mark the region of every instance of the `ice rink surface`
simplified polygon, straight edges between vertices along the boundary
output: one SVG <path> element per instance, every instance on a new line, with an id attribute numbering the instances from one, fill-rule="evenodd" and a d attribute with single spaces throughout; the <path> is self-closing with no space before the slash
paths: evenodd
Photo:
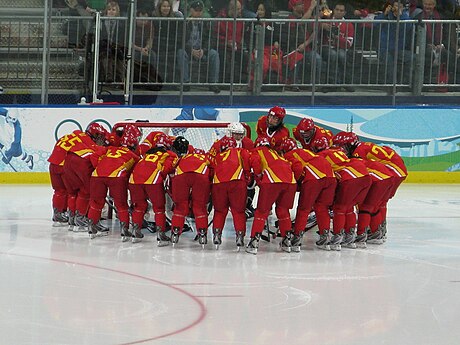
<path id="1" fill-rule="evenodd" d="M 176 247 L 157 248 L 155 235 L 147 234 L 142 243 L 121 243 L 118 225 L 113 229 L 110 236 L 89 240 L 86 233 L 73 233 L 64 228 L 53 228 L 51 220 L 51 188 L 46 186 L 0 185 L 0 344 L 201 344 L 327 344 L 460 345 L 460 185 L 428 185 L 404 184 L 389 205 L 388 240 L 384 245 L 369 245 L 368 249 L 344 249 L 340 252 L 327 252 L 314 248 L 315 232 L 309 230 L 301 253 L 281 253 L 278 248 L 279 239 L 272 243 L 262 242 L 257 256 L 236 251 L 231 223 L 227 221 L 223 244 L 217 252 L 210 243 L 204 250 L 193 240 L 193 234 L 185 233 Z"/>

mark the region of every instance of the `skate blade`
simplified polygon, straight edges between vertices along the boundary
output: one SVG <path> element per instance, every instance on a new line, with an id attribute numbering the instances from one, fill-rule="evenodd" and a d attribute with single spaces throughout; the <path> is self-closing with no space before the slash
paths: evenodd
<path id="1" fill-rule="evenodd" d="M 72 231 L 77 233 L 80 232 L 87 232 L 88 230 L 88 228 L 86 227 L 82 227 L 74 226 Z"/>
<path id="2" fill-rule="evenodd" d="M 99 232 L 97 233 L 93 233 L 89 234 L 89 238 L 92 239 L 99 237 L 107 236 L 109 234 L 107 233 L 103 233 Z"/>
<path id="3" fill-rule="evenodd" d="M 335 245 L 330 245 L 330 250 L 337 251 L 341 251 L 341 245 L 339 244 Z"/>
<path id="4" fill-rule="evenodd" d="M 52 228 L 53 227 L 63 227 L 68 226 L 68 222 L 53 222 Z"/>
<path id="5" fill-rule="evenodd" d="M 128 236 L 121 236 L 121 240 L 122 242 L 126 242 L 130 240 L 132 238 Z"/>
<path id="6" fill-rule="evenodd" d="M 364 242 L 360 243 L 356 243 L 356 248 L 361 249 L 366 249 L 367 247 L 366 243 Z"/>
<path id="7" fill-rule="evenodd" d="M 374 239 L 372 240 L 368 240 L 367 243 L 370 244 L 380 245 L 384 243 L 382 239 Z"/>
<path id="8" fill-rule="evenodd" d="M 250 249 L 246 248 L 245 251 L 250 254 L 256 255 L 257 254 L 257 250 L 256 248 Z"/>
<path id="9" fill-rule="evenodd" d="M 72 231 L 73 233 L 74 229 L 74 225 L 69 225 L 68 227 L 68 231 Z"/>
<path id="10" fill-rule="evenodd" d="M 163 247 L 167 246 L 172 242 L 168 241 L 157 241 L 157 246 L 159 247 Z"/>
<path id="11" fill-rule="evenodd" d="M 357 247 L 355 243 L 350 243 L 352 244 L 342 244 L 342 247 L 345 248 L 352 249 L 356 249 Z"/>
<path id="12" fill-rule="evenodd" d="M 142 238 L 133 237 L 131 240 L 132 243 L 138 243 L 142 241 Z"/>
<path id="13" fill-rule="evenodd" d="M 292 246 L 291 249 L 291 251 L 295 253 L 299 253 L 301 251 L 300 246 Z"/>
<path id="14" fill-rule="evenodd" d="M 331 250 L 331 247 L 328 245 L 316 245 L 318 249 L 329 251 Z"/>

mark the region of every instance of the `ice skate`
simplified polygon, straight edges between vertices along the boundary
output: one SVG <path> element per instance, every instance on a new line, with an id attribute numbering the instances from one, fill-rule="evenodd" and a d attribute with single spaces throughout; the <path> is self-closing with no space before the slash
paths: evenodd
<path id="1" fill-rule="evenodd" d="M 315 242 L 318 249 L 327 250 L 329 251 L 330 250 L 329 241 L 329 230 L 324 230 L 323 232 L 319 234 L 320 236 L 319 240 Z"/>
<path id="2" fill-rule="evenodd" d="M 356 243 L 355 245 L 356 235 L 356 228 L 351 228 L 349 231 L 344 234 L 343 240 L 341 245 L 344 247 L 354 249 L 356 249 Z"/>
<path id="3" fill-rule="evenodd" d="M 296 252 L 296 253 L 300 252 L 303 238 L 303 232 L 300 232 L 298 235 L 294 234 L 293 233 L 293 237 L 291 239 L 291 248 L 292 252 Z"/>
<path id="4" fill-rule="evenodd" d="M 88 230 L 89 238 L 92 239 L 96 238 L 97 237 L 107 236 L 108 234 L 108 232 L 98 232 L 98 228 L 96 224 L 95 224 L 90 220 L 88 220 Z"/>
<path id="5" fill-rule="evenodd" d="M 245 249 L 246 252 L 252 254 L 256 255 L 258 251 L 259 244 L 260 238 L 260 233 L 256 233 L 256 234 L 253 238 L 252 236 L 248 244 Z"/>
<path id="6" fill-rule="evenodd" d="M 171 242 L 171 241 L 170 237 L 166 235 L 166 231 L 162 231 L 161 227 L 158 226 L 157 229 L 157 243 L 158 247 L 168 246 Z"/>
<path id="7" fill-rule="evenodd" d="M 376 244 L 378 245 L 383 244 L 382 233 L 381 235 L 380 229 L 378 229 L 374 232 L 369 232 L 367 238 L 367 243 L 370 244 Z"/>
<path id="8" fill-rule="evenodd" d="M 171 231 L 171 242 L 173 246 L 173 247 L 178 243 L 180 235 L 180 228 L 176 227 L 173 227 Z"/>
<path id="9" fill-rule="evenodd" d="M 222 230 L 220 229 L 213 229 L 213 243 L 215 246 L 216 250 L 218 249 L 222 242 Z"/>
<path id="10" fill-rule="evenodd" d="M 68 225 L 69 219 L 66 213 L 67 212 L 61 212 L 54 208 L 53 211 L 53 218 L 52 216 L 53 223 L 53 227 L 59 227 L 66 226 Z"/>
<path id="11" fill-rule="evenodd" d="M 131 239 L 132 243 L 136 243 L 141 242 L 141 241 L 144 236 L 142 233 L 141 229 L 138 224 L 134 224 L 133 229 L 132 237 Z"/>
<path id="12" fill-rule="evenodd" d="M 386 242 L 387 238 L 387 223 L 385 219 L 379 226 L 378 229 L 380 230 L 382 237 L 383 242 Z"/>
<path id="13" fill-rule="evenodd" d="M 106 232 L 108 233 L 110 229 L 107 227 L 103 225 L 102 224 L 100 221 L 96 224 L 96 226 L 98 230 L 98 232 Z"/>
<path id="14" fill-rule="evenodd" d="M 344 236 L 344 233 L 342 229 L 338 234 L 333 233 L 330 241 L 329 244 L 331 250 L 340 251 L 341 249 L 341 244 L 343 240 Z"/>
<path id="15" fill-rule="evenodd" d="M 75 226 L 75 213 L 71 211 L 68 211 L 68 225 L 69 225 L 68 229 L 69 231 L 73 231 Z"/>
<path id="16" fill-rule="evenodd" d="M 206 244 L 207 244 L 207 229 L 198 229 L 198 235 L 197 233 L 199 245 L 200 243 L 202 247 L 202 249 L 204 249 Z"/>
<path id="17" fill-rule="evenodd" d="M 245 232 L 243 231 L 236 231 L 236 241 L 237 251 L 240 251 L 240 248 L 245 246 L 244 241 Z"/>
<path id="18" fill-rule="evenodd" d="M 73 229 L 74 232 L 84 232 L 89 225 L 89 220 L 86 216 L 81 214 L 77 211 L 75 213 L 75 217 L 74 219 L 75 225 Z"/>
<path id="19" fill-rule="evenodd" d="M 129 224 L 125 223 L 126 222 L 122 222 L 120 223 L 121 231 L 121 236 L 122 242 L 125 242 L 130 240 L 132 236 L 132 234 L 129 230 Z"/>
<path id="20" fill-rule="evenodd" d="M 290 253 L 291 251 L 292 244 L 291 243 L 291 237 L 292 233 L 289 231 L 287 231 L 285 236 L 280 243 L 280 249 L 285 252 Z"/>
<path id="21" fill-rule="evenodd" d="M 357 248 L 363 249 L 367 248 L 367 243 L 366 245 L 367 237 L 367 232 L 363 232 L 362 234 L 358 234 L 355 241 L 355 244 Z"/>

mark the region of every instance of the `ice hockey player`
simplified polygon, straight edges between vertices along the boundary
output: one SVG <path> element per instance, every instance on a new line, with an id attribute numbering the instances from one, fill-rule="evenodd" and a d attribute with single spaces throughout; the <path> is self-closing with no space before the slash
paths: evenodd
<path id="1" fill-rule="evenodd" d="M 250 163 L 256 182 L 259 187 L 259 192 L 257 205 L 251 230 L 251 238 L 246 248 L 246 252 L 253 254 L 257 254 L 261 234 L 268 216 L 273 204 L 275 204 L 275 212 L 278 219 L 280 232 L 282 237 L 280 248 L 284 251 L 291 252 L 291 222 L 289 210 L 293 207 L 294 199 L 296 191 L 296 182 L 289 162 L 278 154 L 270 145 L 269 139 L 265 137 L 258 137 L 255 142 L 255 147 L 251 154 Z"/>
<path id="2" fill-rule="evenodd" d="M 90 208 L 88 214 L 89 221 L 88 228 L 88 232 L 90 239 L 100 236 L 108 235 L 108 231 L 100 232 L 97 225 L 101 217 L 101 213 L 104 206 L 106 197 L 109 190 L 114 202 L 120 222 L 121 236 L 123 242 L 130 240 L 132 238 L 132 234 L 129 229 L 128 194 L 128 178 L 135 164 L 140 158 L 135 152 L 139 142 L 139 138 L 141 134 L 138 128 L 133 125 L 127 125 L 124 130 L 123 136 L 120 141 L 120 147 L 109 146 L 105 155 L 101 157 L 91 177 Z"/>
<path id="3" fill-rule="evenodd" d="M 267 115 L 260 117 L 257 123 L 256 128 L 257 137 L 264 137 L 268 139 L 270 144 L 272 148 L 278 152 L 281 144 L 284 138 L 289 137 L 289 131 L 284 125 L 283 121 L 286 115 L 286 112 L 284 108 L 279 106 L 274 106 L 269 110 Z"/>
<path id="4" fill-rule="evenodd" d="M 88 224 L 87 214 L 88 210 L 90 193 L 90 181 L 91 175 L 101 155 L 105 154 L 106 148 L 105 146 L 108 133 L 100 124 L 94 122 L 89 124 L 84 132 L 78 130 L 73 132 L 69 135 L 62 138 L 56 145 L 67 150 L 63 171 L 64 182 L 67 190 L 68 196 L 69 222 L 69 230 L 78 231 L 86 231 Z"/>
<path id="5" fill-rule="evenodd" d="M 369 160 L 377 161 L 385 165 L 391 172 L 393 176 L 393 183 L 389 197 L 390 200 L 395 194 L 400 185 L 407 178 L 407 169 L 403 160 L 394 150 L 387 146 L 382 146 L 369 142 L 361 142 L 356 134 L 352 132 L 348 132 L 348 137 L 347 142 L 344 142 L 343 147 L 349 157 L 357 157 Z M 368 234 L 368 242 L 372 243 L 375 239 L 377 244 L 379 240 L 386 241 L 387 223 L 386 219 L 387 209 L 387 203 L 383 203 L 379 209 L 378 218 L 374 218 L 374 222 L 379 221 L 380 223 L 377 230 L 371 229 L 375 231 Z"/>
<path id="6" fill-rule="evenodd" d="M 317 155 L 306 149 L 298 148 L 295 140 L 291 138 L 285 138 L 281 145 L 281 150 L 285 159 L 291 163 L 295 178 L 298 184 L 300 191 L 294 226 L 294 235 L 291 241 L 292 251 L 299 252 L 302 241 L 303 234 L 307 224 L 309 214 L 313 208 L 315 212 L 319 233 L 324 239 L 329 237 L 331 217 L 328 210 L 332 207 L 337 182 L 331 166 L 325 158 Z"/>
<path id="7" fill-rule="evenodd" d="M 165 194 L 164 181 L 167 175 L 173 172 L 173 165 L 178 156 L 171 151 L 172 141 L 169 136 L 162 132 L 156 137 L 154 146 L 150 148 L 143 154 L 141 159 L 136 164 L 129 178 L 129 188 L 131 200 L 133 207 L 132 219 L 133 227 L 133 232 L 132 243 L 139 242 L 143 236 L 141 232 L 144 216 L 148 205 L 147 200 L 150 199 L 154 211 L 158 245 L 163 246 L 170 244 L 170 238 L 166 235 Z"/>
<path id="8" fill-rule="evenodd" d="M 173 143 L 172 149 L 179 157 L 174 164 L 175 170 L 174 175 L 171 180 L 172 190 L 172 199 L 175 205 L 171 225 L 171 242 L 173 246 L 178 243 L 181 234 L 185 223 L 185 218 L 189 213 L 189 200 L 194 215 L 197 229 L 197 235 L 199 243 L 203 248 L 207 241 L 208 216 L 207 205 L 209 201 L 211 184 L 210 179 L 210 161 L 207 154 L 194 152 L 190 150 L 188 140 L 181 136 L 177 136 Z"/>
<path id="9" fill-rule="evenodd" d="M 371 179 L 366 167 L 360 160 L 348 158 L 344 151 L 339 148 L 329 147 L 329 143 L 326 137 L 320 137 L 312 142 L 312 150 L 319 155 L 325 157 L 332 167 L 337 178 L 337 185 L 333 205 L 333 232 L 332 237 L 329 242 L 325 234 L 320 234 L 320 238 L 317 244 L 320 249 L 333 250 L 341 250 L 341 243 L 343 242 L 348 244 L 353 242 L 355 235 L 350 231 L 356 227 L 356 215 L 354 211 L 355 205 L 363 202 L 371 185 Z"/>
<path id="10" fill-rule="evenodd" d="M 296 140 L 299 141 L 303 148 L 306 149 L 311 150 L 313 141 L 322 137 L 326 137 L 330 146 L 332 143 L 332 132 L 321 127 L 317 126 L 311 118 L 303 118 L 296 127 L 293 128 L 293 135 Z"/>
<path id="11" fill-rule="evenodd" d="M 222 233 L 229 207 L 233 217 L 234 228 L 236 233 L 236 244 L 239 250 L 244 244 L 244 238 L 246 231 L 246 218 L 245 213 L 247 186 L 248 181 L 250 180 L 249 151 L 243 148 L 237 148 L 237 142 L 233 137 L 225 136 L 220 142 L 221 147 L 220 151 L 212 162 L 211 166 L 213 170 L 213 182 L 211 192 L 214 209 L 213 226 L 213 244 L 218 248 L 222 242 Z"/>

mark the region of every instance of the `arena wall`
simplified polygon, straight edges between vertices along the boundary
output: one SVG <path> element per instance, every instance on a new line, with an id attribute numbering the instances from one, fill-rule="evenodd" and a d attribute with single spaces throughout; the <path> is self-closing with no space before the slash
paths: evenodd
<path id="1" fill-rule="evenodd" d="M 49 183 L 47 159 L 57 139 L 63 135 L 77 129 L 85 129 L 89 123 L 96 121 L 111 129 L 115 123 L 128 120 L 141 120 L 153 122 L 170 121 L 221 121 L 225 122 L 240 121 L 245 122 L 254 129 L 257 119 L 266 113 L 269 108 L 215 107 L 189 107 L 185 108 L 171 107 L 148 107 L 92 106 L 86 105 L 67 107 L 39 107 L 9 106 L 0 108 L 0 183 Z M 288 107 L 285 125 L 291 130 L 303 117 L 310 117 L 320 126 L 329 129 L 334 133 L 343 130 L 353 130 L 364 141 L 370 141 L 393 148 L 404 158 L 409 171 L 407 182 L 420 183 L 460 183 L 460 109 L 449 107 L 315 107 Z M 252 135 L 254 140 L 256 130 L 252 130 Z"/>

